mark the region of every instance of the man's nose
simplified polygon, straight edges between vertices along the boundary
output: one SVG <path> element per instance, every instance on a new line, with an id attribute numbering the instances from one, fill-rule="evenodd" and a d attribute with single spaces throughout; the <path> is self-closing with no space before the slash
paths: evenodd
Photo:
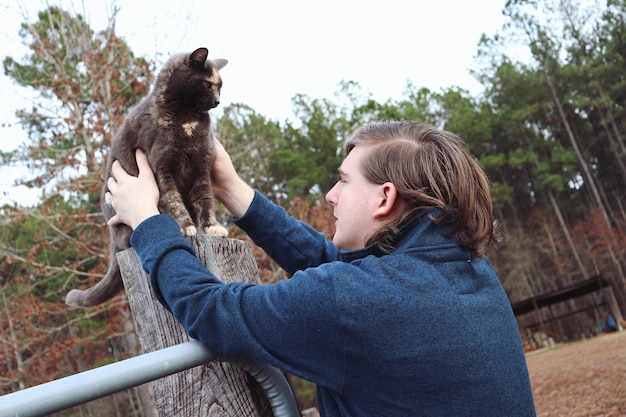
<path id="1" fill-rule="evenodd" d="M 335 204 L 336 206 L 336 192 L 337 184 L 339 183 L 336 183 L 327 193 L 325 197 L 327 202 L 334 206 Z"/>

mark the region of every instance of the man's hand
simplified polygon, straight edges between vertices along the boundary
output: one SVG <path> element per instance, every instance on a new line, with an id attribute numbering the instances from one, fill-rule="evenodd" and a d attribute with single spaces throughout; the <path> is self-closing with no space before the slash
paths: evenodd
<path id="1" fill-rule="evenodd" d="M 108 178 L 107 183 L 109 191 L 104 198 L 117 213 L 108 221 L 108 225 L 113 226 L 120 224 L 126 224 L 134 230 L 142 221 L 154 215 L 159 214 L 158 206 L 159 196 L 159 190 L 153 173 L 148 162 L 147 156 L 143 150 L 137 149 L 136 156 L 139 173 L 137 177 L 130 175 L 124 170 L 119 161 L 115 161 L 112 166 L 112 176 Z"/>

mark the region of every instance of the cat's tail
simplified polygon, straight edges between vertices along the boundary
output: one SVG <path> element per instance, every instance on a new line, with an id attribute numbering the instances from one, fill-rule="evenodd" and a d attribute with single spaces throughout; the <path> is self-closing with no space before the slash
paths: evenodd
<path id="1" fill-rule="evenodd" d="M 120 292 L 123 288 L 123 282 L 117 262 L 112 261 L 107 274 L 98 283 L 89 289 L 83 290 L 74 289 L 67 293 L 65 300 L 66 304 L 75 307 L 92 307 L 100 304 L 112 298 Z M 111 258 L 115 259 L 115 255 Z"/>

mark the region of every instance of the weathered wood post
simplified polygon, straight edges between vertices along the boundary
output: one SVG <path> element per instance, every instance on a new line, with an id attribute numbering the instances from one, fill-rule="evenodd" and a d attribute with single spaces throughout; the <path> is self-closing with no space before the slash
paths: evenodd
<path id="1" fill-rule="evenodd" d="M 212 362 L 152 382 L 156 407 L 160 416 L 255 417 L 272 417 L 273 413 L 269 402 L 263 390 L 249 374 L 237 366 L 227 362 Z M 130 248 L 117 254 L 118 260 L 140 343 L 144 353 L 150 352 L 189 341 L 190 339 L 182 327 L 174 318 L 154 297 L 151 290 L 148 276 L 143 269 L 139 259 L 134 250 Z M 224 282 L 240 281 L 260 283 L 258 268 L 252 254 L 249 244 L 244 241 L 206 235 L 199 235 L 188 239 L 195 247 L 198 258 L 217 276 Z"/>

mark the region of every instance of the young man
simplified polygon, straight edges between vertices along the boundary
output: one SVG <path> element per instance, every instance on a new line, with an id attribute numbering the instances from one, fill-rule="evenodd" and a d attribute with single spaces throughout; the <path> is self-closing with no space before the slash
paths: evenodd
<path id="1" fill-rule="evenodd" d="M 337 184 L 325 196 L 334 209 L 336 228 L 332 243 L 307 225 L 292 218 L 239 178 L 225 150 L 220 144 L 214 170 L 214 188 L 216 196 L 234 216 L 234 222 L 287 271 L 292 278 L 271 285 L 223 284 L 199 262 L 173 220 L 157 211 L 158 189 L 144 154 L 137 152 L 140 176 L 131 178 L 116 162 L 109 183 L 113 206 L 117 213 L 110 224 L 125 223 L 133 227 L 132 243 L 150 276 L 155 294 L 192 336 L 217 352 L 250 357 L 316 383 L 321 416 L 443 416 L 518 417 L 536 416 L 520 335 L 509 302 L 484 252 L 494 236 L 494 223 L 487 179 L 461 141 L 454 135 L 417 122 L 387 122 L 365 125 L 348 138 Z"/>

